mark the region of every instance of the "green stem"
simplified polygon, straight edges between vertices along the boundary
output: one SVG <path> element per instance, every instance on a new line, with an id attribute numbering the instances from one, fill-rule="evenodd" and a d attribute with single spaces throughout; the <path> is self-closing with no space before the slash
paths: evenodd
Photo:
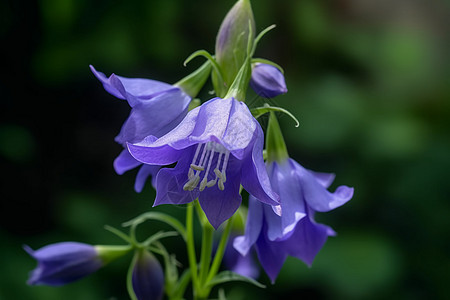
<path id="1" fill-rule="evenodd" d="M 213 242 L 213 237 L 214 229 L 208 222 L 203 224 L 202 225 L 202 246 L 200 262 L 200 270 L 199 274 L 201 287 L 204 288 L 206 279 L 208 274 L 211 261 L 211 257 Z"/>
<path id="2" fill-rule="evenodd" d="M 207 278 L 205 282 L 210 282 L 212 279 L 217 273 L 222 262 L 223 257 L 226 247 L 231 230 L 233 221 L 234 219 L 234 214 L 227 222 L 226 227 L 222 235 L 212 264 Z"/>
<path id="3" fill-rule="evenodd" d="M 187 243 L 187 247 L 188 257 L 191 273 L 193 286 L 194 300 L 196 297 L 197 291 L 199 286 L 197 270 L 197 265 L 195 249 L 194 241 L 193 222 L 193 215 L 194 205 L 192 202 L 187 204 L 186 219 Z"/>

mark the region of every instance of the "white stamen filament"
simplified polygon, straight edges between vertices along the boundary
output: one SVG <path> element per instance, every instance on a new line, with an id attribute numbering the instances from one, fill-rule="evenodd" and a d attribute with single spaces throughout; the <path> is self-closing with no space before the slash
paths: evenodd
<path id="1" fill-rule="evenodd" d="M 191 164 L 188 173 L 188 182 L 183 187 L 184 190 L 193 191 L 198 185 L 200 183 L 199 190 L 202 191 L 207 187 L 213 187 L 219 178 L 218 187 L 220 190 L 224 190 L 224 184 L 226 181 L 226 170 L 229 158 L 230 152 L 220 144 L 213 142 L 210 142 L 198 145 Z M 216 153 L 218 153 L 217 164 L 213 171 L 215 175 L 214 179 L 208 181 L 209 172 L 210 172 L 213 159 Z M 197 164 L 197 161 L 202 145 L 204 145 L 202 153 Z M 200 182 L 200 174 L 200 173 L 204 171 L 203 180 Z M 222 156 L 224 156 L 222 167 L 220 172 L 220 166 L 222 162 Z M 204 169 L 206 164 L 206 170 Z"/>

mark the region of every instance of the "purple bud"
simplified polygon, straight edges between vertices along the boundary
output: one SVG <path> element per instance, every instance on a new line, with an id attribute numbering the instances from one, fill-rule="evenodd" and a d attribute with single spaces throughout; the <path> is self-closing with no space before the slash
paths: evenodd
<path id="1" fill-rule="evenodd" d="M 267 98 L 272 98 L 279 95 L 287 92 L 284 76 L 279 69 L 271 65 L 262 63 L 256 63 L 252 70 L 252 74 L 251 78 L 250 85 L 255 92 L 262 97 Z"/>
<path id="2" fill-rule="evenodd" d="M 163 295 L 164 281 L 164 274 L 161 266 L 157 259 L 153 255 L 147 251 L 141 251 L 136 254 L 137 256 L 132 275 L 132 282 L 133 290 L 138 300 L 145 300 L 162 299 Z"/>
<path id="3" fill-rule="evenodd" d="M 38 261 L 38 267 L 31 272 L 30 277 L 27 283 L 31 285 L 44 285 L 57 286 L 66 284 L 82 278 L 98 270 L 104 264 L 102 259 L 99 257 L 95 247 L 87 244 L 72 242 L 64 242 L 48 245 L 36 251 L 25 245 L 24 249 L 34 258 Z"/>

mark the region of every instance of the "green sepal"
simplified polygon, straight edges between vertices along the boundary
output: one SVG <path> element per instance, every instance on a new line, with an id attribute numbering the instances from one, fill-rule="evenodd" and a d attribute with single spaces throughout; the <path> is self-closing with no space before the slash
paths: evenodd
<path id="1" fill-rule="evenodd" d="M 216 285 L 233 281 L 239 281 L 249 283 L 254 285 L 260 288 L 265 288 L 266 286 L 255 280 L 251 278 L 240 275 L 231 271 L 224 271 L 222 272 L 217 274 L 212 280 L 208 282 L 207 286 L 211 288 Z"/>
<path id="2" fill-rule="evenodd" d="M 132 226 L 134 227 L 148 220 L 155 220 L 163 222 L 169 225 L 175 229 L 182 237 L 186 242 L 187 238 L 187 236 L 185 227 L 178 220 L 173 217 L 163 213 L 157 212 L 147 212 L 129 221 L 122 224 L 124 227 Z"/>
<path id="3" fill-rule="evenodd" d="M 289 157 L 282 133 L 278 122 L 274 112 L 271 111 L 267 128 L 266 139 L 267 162 L 271 162 L 275 161 L 281 163 L 285 162 Z"/>
<path id="4" fill-rule="evenodd" d="M 97 245 L 96 244 L 95 249 L 98 255 L 105 265 L 112 261 L 116 259 L 125 255 L 133 249 L 134 248 L 130 245 L 125 245 L 121 246 L 115 245 Z"/>
<path id="5" fill-rule="evenodd" d="M 201 100 L 197 98 L 196 98 L 192 100 L 191 101 L 189 105 L 188 110 L 189 111 L 190 111 L 197 107 L 201 105 Z"/>
<path id="6" fill-rule="evenodd" d="M 176 231 L 170 231 L 164 232 L 166 231 L 160 231 L 146 239 L 142 244 L 142 245 L 146 247 L 149 246 L 163 238 L 170 237 L 178 236 L 180 234 Z"/>
<path id="7" fill-rule="evenodd" d="M 300 124 L 298 120 L 294 115 L 284 108 L 271 106 L 266 103 L 263 107 L 259 107 L 251 109 L 251 112 L 254 118 L 256 118 L 256 119 L 267 113 L 272 112 L 281 112 L 285 114 L 286 114 L 293 119 L 296 123 L 295 127 L 299 127 Z"/>
<path id="8" fill-rule="evenodd" d="M 211 61 L 207 61 L 198 68 L 198 69 L 193 72 L 173 85 L 179 87 L 188 95 L 193 98 L 197 96 L 200 91 L 203 87 L 211 72 Z"/>

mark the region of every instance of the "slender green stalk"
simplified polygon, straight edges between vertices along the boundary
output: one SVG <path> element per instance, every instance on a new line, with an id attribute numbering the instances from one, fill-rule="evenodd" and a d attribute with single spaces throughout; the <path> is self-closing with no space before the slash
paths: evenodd
<path id="1" fill-rule="evenodd" d="M 232 216 L 227 222 L 226 227 L 222 235 L 212 264 L 207 278 L 206 281 L 207 283 L 212 280 L 212 279 L 217 273 L 222 262 L 223 257 L 226 247 L 231 230 L 233 221 L 234 220 L 234 216 Z"/>
<path id="2" fill-rule="evenodd" d="M 199 288 L 198 276 L 197 271 L 197 265 L 195 249 L 194 241 L 193 216 L 194 205 L 191 201 L 191 203 L 187 204 L 186 219 L 187 242 L 187 246 L 188 258 L 191 272 L 194 294 L 194 298 L 196 298 L 197 291 Z"/>
<path id="3" fill-rule="evenodd" d="M 200 267 L 199 278 L 202 289 L 205 285 L 205 280 L 206 280 L 208 274 L 211 261 L 211 257 L 213 242 L 213 238 L 214 228 L 207 222 L 202 225 L 202 245 L 200 263 Z"/>

